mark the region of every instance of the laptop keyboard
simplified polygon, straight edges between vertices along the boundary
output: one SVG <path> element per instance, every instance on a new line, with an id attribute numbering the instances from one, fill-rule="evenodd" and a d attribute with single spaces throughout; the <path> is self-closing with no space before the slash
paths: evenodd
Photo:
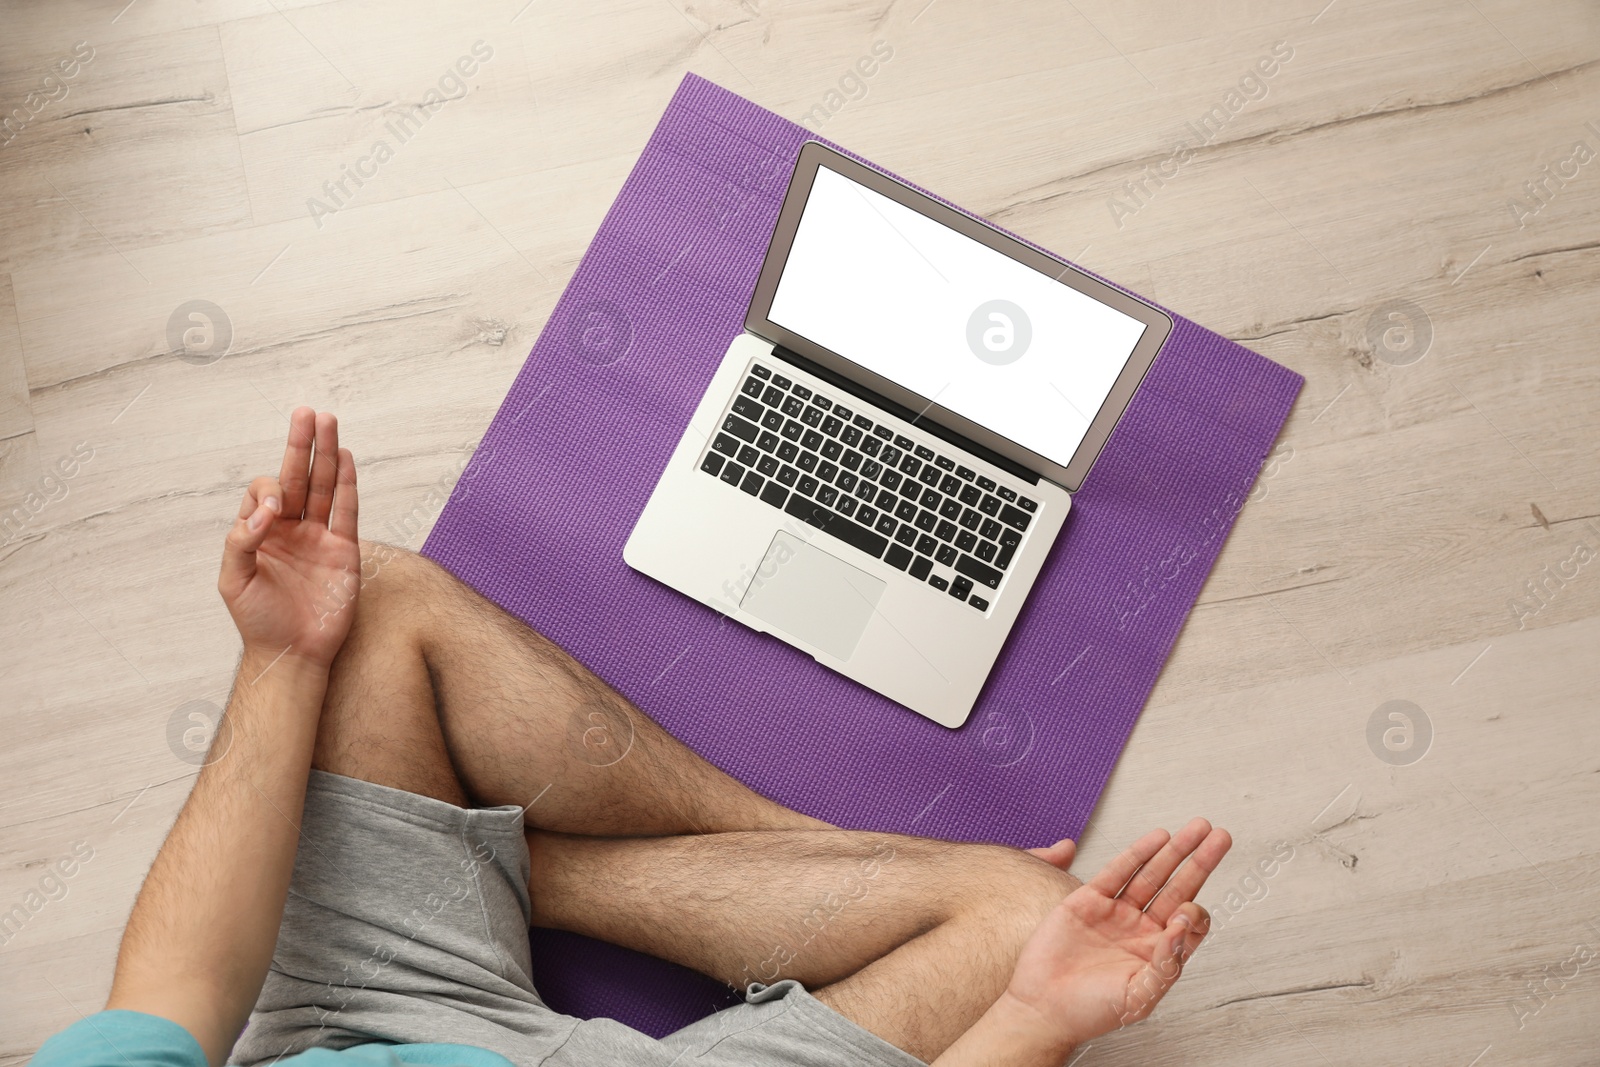
<path id="1" fill-rule="evenodd" d="M 700 464 L 702 471 L 983 612 L 987 610 L 1039 506 L 1036 501 L 847 406 L 798 383 L 759 363 L 754 363 Z"/>

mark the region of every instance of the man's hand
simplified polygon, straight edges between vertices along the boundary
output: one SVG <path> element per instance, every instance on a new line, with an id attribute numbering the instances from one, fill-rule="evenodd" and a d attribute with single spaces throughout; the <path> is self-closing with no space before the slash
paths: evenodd
<path id="1" fill-rule="evenodd" d="M 247 659 L 267 664 L 286 654 L 326 669 L 341 646 L 351 626 L 360 573 L 355 466 L 349 450 L 339 448 L 336 417 L 304 407 L 294 410 L 279 477 L 260 476 L 250 484 L 227 540 L 217 586 L 243 639 Z"/>
<path id="2" fill-rule="evenodd" d="M 1046 917 L 1022 949 L 1008 989 L 984 1017 L 937 1061 L 938 1067 L 1001 1064 L 1059 1064 L 1077 1045 L 1147 1016 L 1174 982 L 1208 930 L 1210 917 L 1193 899 L 1232 844 L 1228 832 L 1196 818 L 1173 838 L 1161 829 L 1147 834 L 1069 896 Z M 1033 851 L 1052 863 L 1072 857 L 1070 841 Z"/>

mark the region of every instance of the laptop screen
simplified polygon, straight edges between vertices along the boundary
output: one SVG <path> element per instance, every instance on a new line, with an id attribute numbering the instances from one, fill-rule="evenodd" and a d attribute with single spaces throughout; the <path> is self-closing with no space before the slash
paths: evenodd
<path id="1" fill-rule="evenodd" d="M 768 320 L 1064 467 L 1070 462 L 1146 330 L 1147 324 L 825 166 L 819 166 L 767 313 Z"/>

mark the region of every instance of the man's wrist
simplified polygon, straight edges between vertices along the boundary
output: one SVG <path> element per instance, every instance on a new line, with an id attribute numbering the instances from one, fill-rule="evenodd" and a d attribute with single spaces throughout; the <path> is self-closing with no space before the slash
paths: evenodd
<path id="1" fill-rule="evenodd" d="M 995 1001 L 980 1019 L 944 1054 L 934 1061 L 934 1067 L 1057 1067 L 1068 1059 L 1079 1043 L 1050 1022 L 1036 1009 L 1016 998 L 1008 991 Z"/>
<path id="2" fill-rule="evenodd" d="M 325 684 L 330 671 L 330 664 L 297 654 L 292 647 L 274 650 L 247 645 L 243 649 L 238 671 L 239 681 L 245 685 L 253 687 L 265 679 L 281 680 L 293 683 Z"/>

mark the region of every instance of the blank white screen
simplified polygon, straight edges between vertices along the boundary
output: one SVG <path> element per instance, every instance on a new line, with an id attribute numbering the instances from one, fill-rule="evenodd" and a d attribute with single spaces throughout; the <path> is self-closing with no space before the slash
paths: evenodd
<path id="1" fill-rule="evenodd" d="M 819 166 L 769 312 L 770 321 L 864 367 L 1060 465 L 1066 466 L 1141 337 L 1145 324 L 827 168 Z M 1031 341 L 1016 361 L 998 366 L 977 357 L 969 344 L 969 321 L 980 306 L 998 298 L 1019 307 L 1031 326 Z M 995 344 L 1005 346 L 1005 322 L 982 317 Z"/>

